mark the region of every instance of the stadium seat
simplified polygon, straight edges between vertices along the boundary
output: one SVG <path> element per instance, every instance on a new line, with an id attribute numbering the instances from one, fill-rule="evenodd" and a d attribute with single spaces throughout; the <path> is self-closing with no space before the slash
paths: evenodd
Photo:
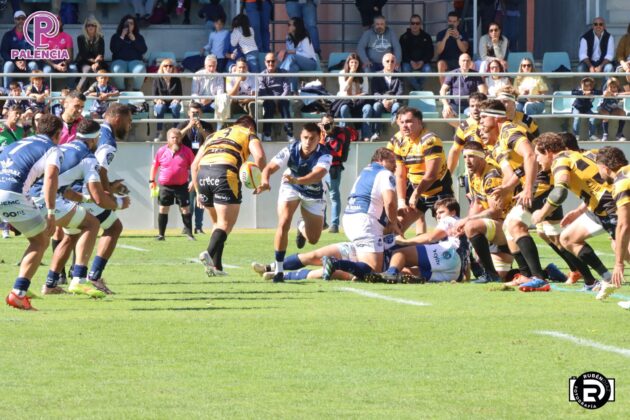
<path id="1" fill-rule="evenodd" d="M 570 58 L 567 52 L 546 52 L 543 57 L 542 68 L 542 72 L 553 72 L 561 66 L 565 66 L 567 69 L 571 70 L 571 65 Z"/>
<path id="2" fill-rule="evenodd" d="M 332 52 L 329 56 L 327 65 L 328 69 L 340 63 L 345 62 L 350 53 L 348 52 Z M 339 73 L 340 70 L 332 70 L 329 72 L 334 73 Z"/>
<path id="3" fill-rule="evenodd" d="M 61 99 L 61 92 L 59 91 L 53 91 L 51 90 L 49 98 L 48 97 L 49 102 L 49 106 L 52 107 L 52 106 L 57 104 L 60 103 Z"/>
<path id="4" fill-rule="evenodd" d="M 159 66 L 159 64 L 158 60 L 170 59 L 176 62 L 176 58 L 175 53 L 168 51 L 158 51 L 154 52 L 151 52 L 149 55 L 148 62 L 149 66 L 154 64 Z"/>
<path id="5" fill-rule="evenodd" d="M 626 115 L 630 115 L 630 98 L 625 98 L 623 104 Z"/>
<path id="6" fill-rule="evenodd" d="M 439 114 L 437 110 L 437 103 L 435 97 L 434 99 L 435 94 L 431 91 L 412 91 L 408 94 L 411 96 L 416 96 L 419 98 L 413 98 L 409 100 L 409 106 L 416 108 L 421 110 L 424 118 L 438 118 Z"/>
<path id="7" fill-rule="evenodd" d="M 92 106 L 92 105 L 96 100 L 96 98 L 94 97 L 86 97 L 86 101 L 85 101 L 83 109 L 82 114 L 84 117 L 89 117 L 90 115 L 90 109 Z"/>
<path id="8" fill-rule="evenodd" d="M 533 63 L 534 59 L 533 54 L 529 52 L 510 52 L 508 56 L 508 72 L 514 72 L 514 73 L 518 72 L 519 67 L 520 63 L 523 58 L 529 58 Z"/>
<path id="9" fill-rule="evenodd" d="M 557 91 L 553 93 L 552 106 L 552 114 L 572 114 L 572 105 L 574 101 L 574 98 L 568 97 L 566 96 L 571 95 L 571 91 Z"/>
<path id="10" fill-rule="evenodd" d="M 144 103 L 147 103 L 144 93 L 139 91 L 121 91 L 119 97 L 118 102 L 127 105 L 131 105 L 137 108 L 142 107 Z M 133 119 L 137 119 L 148 118 L 149 114 L 148 108 L 146 110 L 139 112 L 135 112 L 133 115 Z"/>

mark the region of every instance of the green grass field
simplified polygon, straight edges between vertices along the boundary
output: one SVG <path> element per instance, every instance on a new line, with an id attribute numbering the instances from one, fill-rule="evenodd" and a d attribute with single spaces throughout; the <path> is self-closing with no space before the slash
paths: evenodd
<path id="1" fill-rule="evenodd" d="M 493 292 L 486 286 L 470 284 L 419 285 L 383 285 L 314 281 L 278 285 L 263 281 L 248 268 L 252 260 L 267 261 L 273 256 L 271 231 L 240 231 L 231 236 L 224 254 L 230 277 L 206 278 L 201 265 L 191 262 L 206 245 L 207 236 L 193 243 L 180 236 L 169 236 L 165 242 L 154 242 L 149 234 L 124 236 L 119 244 L 146 250 L 118 249 L 106 271 L 106 281 L 117 294 L 101 301 L 75 296 L 52 296 L 33 301 L 39 312 L 21 312 L 2 305 L 0 312 L 0 418 L 381 418 L 625 418 L 630 408 L 630 312 L 618 308 L 616 296 L 604 303 L 596 302 L 593 295 L 577 292 L 578 286 L 557 286 L 567 290 L 547 293 Z M 616 401 L 592 412 L 568 401 L 568 378 L 593 370 L 616 379 Z M 26 244 L 22 238 L 0 241 L 0 288 L 6 295 L 18 270 L 15 265 Z M 541 330 L 554 331 L 626 350 L 620 354 L 534 333 Z M 360 295 L 344 287 L 430 304 L 417 306 Z M 613 261 L 609 243 L 603 238 L 592 242 L 609 265 Z M 38 294 L 48 269 L 42 266 L 31 287 Z M 540 247 L 545 263 L 559 260 L 548 248 Z M 321 243 L 338 241 L 344 236 L 324 234 Z M 628 285 L 618 293 L 630 297 Z"/>

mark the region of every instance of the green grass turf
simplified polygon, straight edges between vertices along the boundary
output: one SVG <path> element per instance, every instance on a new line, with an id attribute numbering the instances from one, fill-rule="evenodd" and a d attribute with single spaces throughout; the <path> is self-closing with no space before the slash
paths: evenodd
<path id="1" fill-rule="evenodd" d="M 546 293 L 492 292 L 486 286 L 470 284 L 419 285 L 379 285 L 316 281 L 276 285 L 263 281 L 248 268 L 251 260 L 268 261 L 273 255 L 271 231 L 238 231 L 230 237 L 225 253 L 225 263 L 239 267 L 223 278 L 207 278 L 199 264 L 188 262 L 206 246 L 207 235 L 194 243 L 172 233 L 165 242 L 154 242 L 149 234 L 124 236 L 119 243 L 147 249 L 148 253 L 119 248 L 105 272 L 109 286 L 118 293 L 99 302 L 78 296 L 53 296 L 33 301 L 39 312 L 21 312 L 2 305 L 0 312 L 0 418 L 180 418 L 184 417 L 247 418 L 546 418 L 626 417 L 630 406 L 630 358 L 532 333 L 537 330 L 554 330 L 618 347 L 630 349 L 629 313 L 616 306 L 617 298 L 605 303 L 595 302 L 593 294 L 556 292 Z M 594 412 L 568 402 L 568 379 L 592 369 L 617 380 L 617 400 Z M 7 293 L 18 270 L 14 265 L 26 245 L 21 238 L 0 241 L 0 289 Z M 347 286 L 393 297 L 428 302 L 431 306 L 411 306 L 340 291 Z M 603 238 L 592 242 L 608 265 L 613 261 L 609 243 Z M 42 266 L 32 284 L 38 294 L 48 269 Z M 540 247 L 544 263 L 560 260 L 547 247 Z M 324 234 L 321 244 L 337 241 L 344 236 Z M 620 293 L 630 295 L 627 285 Z"/>

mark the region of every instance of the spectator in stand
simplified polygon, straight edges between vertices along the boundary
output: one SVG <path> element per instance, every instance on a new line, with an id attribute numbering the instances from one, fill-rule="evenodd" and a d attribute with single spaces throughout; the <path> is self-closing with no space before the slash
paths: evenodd
<path id="1" fill-rule="evenodd" d="M 190 180 L 190 169 L 195 157 L 191 149 L 182 144 L 182 134 L 178 128 L 170 128 L 167 133 L 167 143 L 158 150 L 154 159 L 150 175 L 150 189 L 156 188 L 155 179 L 159 168 L 159 175 L 158 182 L 160 186 L 158 200 L 159 207 L 158 222 L 158 235 L 155 239 L 159 241 L 165 241 L 165 230 L 168 223 L 168 214 L 170 206 L 176 203 L 180 208 L 184 229 L 184 234 L 191 240 L 195 240 L 192 230 L 192 216 L 190 212 L 189 192 L 193 189 Z"/>
<path id="2" fill-rule="evenodd" d="M 154 6 L 155 0 L 129 0 L 132 6 L 135 14 L 136 22 L 142 19 L 143 20 L 148 21 L 152 14 Z"/>
<path id="3" fill-rule="evenodd" d="M 252 73 L 259 73 L 258 50 L 254 35 L 254 31 L 250 24 L 248 17 L 243 14 L 238 14 L 232 21 L 232 31 L 230 37 L 230 43 L 232 47 L 237 47 L 244 56 L 247 62 L 248 68 Z M 231 60 L 235 60 L 239 57 L 237 51 L 235 51 L 227 55 Z M 227 70 L 231 72 L 230 68 Z"/>
<path id="4" fill-rule="evenodd" d="M 210 74 L 217 73 L 217 63 L 218 61 L 215 55 L 212 54 L 207 56 L 204 61 L 204 69 L 200 70 L 195 73 L 197 76 L 193 77 L 192 83 L 191 96 L 216 96 L 225 92 L 224 82 L 224 78 L 217 76 L 209 76 Z M 202 107 L 202 112 L 214 112 L 214 99 L 210 98 L 198 98 L 200 99 L 195 99 Z"/>
<path id="5" fill-rule="evenodd" d="M 604 18 L 596 17 L 593 21 L 593 28 L 581 36 L 580 40 L 578 57 L 580 62 L 577 69 L 578 72 L 587 72 L 596 73 L 613 71 L 614 47 L 614 38 L 606 29 Z"/>
<path id="6" fill-rule="evenodd" d="M 604 97 L 598 108 L 599 115 L 608 115 L 625 116 L 626 114 L 623 108 L 623 100 L 618 97 L 622 95 L 620 82 L 617 78 L 612 77 L 607 80 L 605 91 L 603 93 Z M 627 141 L 623 133 L 625 124 L 625 120 L 619 118 L 616 136 L 616 141 Z M 602 120 L 602 128 L 603 132 L 602 141 L 607 141 L 608 139 L 609 120 Z"/>
<path id="7" fill-rule="evenodd" d="M 264 52 L 270 51 L 270 37 L 269 26 L 271 21 L 272 11 L 272 5 L 270 0 L 244 0 L 244 9 L 253 30 L 255 38 L 255 42 L 259 51 Z"/>
<path id="8" fill-rule="evenodd" d="M 297 18 L 301 18 L 303 21 L 311 40 L 316 53 L 321 55 L 321 50 L 319 38 L 317 18 L 317 5 L 320 0 L 286 0 L 285 4 L 288 17 L 292 19 Z"/>
<path id="9" fill-rule="evenodd" d="M 121 20 L 114 35 L 112 35 L 110 42 L 110 49 L 112 53 L 112 58 L 111 69 L 113 73 L 142 73 L 146 72 L 146 67 L 143 61 L 143 56 L 147 51 L 147 47 L 144 38 L 140 34 L 136 19 L 130 15 L 126 15 Z M 143 77 L 133 77 L 133 89 L 137 91 L 141 90 L 144 79 Z M 125 81 L 121 78 L 116 78 L 113 83 L 121 89 L 125 87 Z"/>
<path id="10" fill-rule="evenodd" d="M 364 32 L 359 41 L 357 48 L 357 52 L 363 64 L 363 68 L 365 72 L 374 72 L 382 70 L 382 62 L 383 56 L 387 53 L 393 53 L 400 64 L 402 57 L 401 47 L 398 39 L 390 28 L 387 27 L 386 20 L 383 16 L 378 16 L 374 18 L 373 27 Z"/>
<path id="11" fill-rule="evenodd" d="M 95 73 L 99 70 L 106 68 L 104 59 L 105 49 L 105 44 L 101 26 L 98 20 L 93 16 L 89 16 L 85 21 L 82 29 L 82 34 L 78 36 L 77 40 L 78 52 L 76 59 L 77 68 L 84 74 Z M 77 84 L 76 89 L 82 92 L 87 81 L 87 76 L 82 76 Z"/>
<path id="12" fill-rule="evenodd" d="M 403 94 L 403 87 L 404 83 L 402 79 L 395 75 L 397 64 L 395 56 L 391 53 L 388 53 L 383 56 L 383 70 L 379 72 L 384 76 L 371 78 L 372 95 L 394 96 L 394 98 L 378 99 L 373 102 L 372 109 L 374 118 L 380 118 L 383 112 L 391 113 L 392 122 L 396 120 L 396 114 L 401 104 L 395 97 Z M 380 133 L 385 131 L 390 124 L 385 125 L 377 123 L 373 123 L 373 134 L 369 141 L 375 141 L 379 139 Z"/>
<path id="13" fill-rule="evenodd" d="M 177 72 L 175 64 L 171 59 L 164 59 L 160 64 L 157 73 L 163 76 L 153 79 L 153 95 L 162 97 L 167 96 L 181 96 L 183 93 L 181 79 L 173 75 Z M 170 112 L 175 119 L 179 118 L 182 109 L 182 105 L 179 99 L 154 99 L 154 114 L 156 118 L 163 119 L 166 112 Z M 159 141 L 161 137 L 161 133 L 163 124 L 158 122 L 156 138 L 153 141 Z"/>
<path id="14" fill-rule="evenodd" d="M 369 29 L 373 23 L 375 16 L 383 16 L 382 10 L 384 6 L 387 2 L 387 0 L 355 0 L 355 4 L 360 14 L 361 18 L 362 25 L 365 30 Z"/>
<path id="15" fill-rule="evenodd" d="M 180 122 L 177 128 L 181 131 L 182 136 L 182 144 L 187 147 L 191 148 L 192 152 L 196 156 L 199 149 L 204 142 L 206 137 L 213 133 L 213 125 L 203 120 L 203 108 L 201 104 L 197 102 L 191 102 L 188 108 L 188 112 L 189 122 Z M 197 206 L 196 199 L 196 193 L 194 187 L 190 192 L 190 212 L 194 214 L 194 234 L 204 234 L 202 227 L 203 222 L 204 208 Z"/>
<path id="16" fill-rule="evenodd" d="M 304 25 L 304 21 L 300 18 L 290 18 L 288 25 L 288 32 L 286 42 L 286 51 L 280 53 L 279 58 L 282 62 L 280 68 L 290 73 L 295 73 L 301 71 L 315 71 L 319 66 L 318 57 L 310 37 Z M 297 94 L 298 90 L 298 78 L 292 78 L 290 87 L 292 94 Z"/>
<path id="17" fill-rule="evenodd" d="M 449 12 L 447 20 L 448 27 L 437 34 L 436 38 L 437 42 L 436 47 L 436 52 L 438 55 L 437 68 L 438 72 L 446 72 L 458 67 L 459 58 L 463 53 L 467 53 L 469 47 L 468 36 L 466 33 L 460 30 L 461 20 L 457 12 Z M 443 84 L 445 77 L 440 75 L 440 83 Z"/>
<path id="18" fill-rule="evenodd" d="M 110 104 L 110 99 L 119 95 L 119 91 L 116 87 L 109 83 L 109 77 L 104 75 L 108 71 L 104 70 L 98 70 L 96 80 L 84 94 L 87 97 L 94 97 L 96 99 L 90 108 L 91 117 L 94 119 L 102 119 Z"/>
<path id="19" fill-rule="evenodd" d="M 245 112 L 254 119 L 255 113 L 255 100 L 251 98 L 238 99 L 237 96 L 252 96 L 255 91 L 255 80 L 253 76 L 234 76 L 226 78 L 226 93 L 231 97 L 230 106 L 232 115 L 243 112 Z M 237 74 L 249 73 L 247 62 L 244 58 L 239 58 L 234 66 L 233 65 L 232 73 Z"/>
<path id="20" fill-rule="evenodd" d="M 290 91 L 289 81 L 287 77 L 283 77 L 278 74 L 286 73 L 284 69 L 278 69 L 275 55 L 272 53 L 267 53 L 265 57 L 265 64 L 266 68 L 259 78 L 259 95 L 264 96 L 276 96 L 281 97 L 289 95 Z M 285 121 L 284 128 L 287 137 L 287 141 L 294 142 L 293 131 L 293 126 L 290 113 L 289 101 L 286 99 L 270 100 L 268 99 L 263 101 L 263 119 L 273 118 L 277 110 Z M 263 141 L 272 141 L 271 134 L 272 127 L 270 123 L 263 123 Z"/>
<path id="21" fill-rule="evenodd" d="M 619 61 L 620 67 L 616 71 L 621 71 L 626 73 L 630 73 L 630 23 L 627 28 L 627 32 L 623 35 L 619 41 L 616 51 L 615 56 L 618 63 Z"/>
<path id="22" fill-rule="evenodd" d="M 507 63 L 506 58 L 509 45 L 509 40 L 502 33 L 500 25 L 495 22 L 491 22 L 488 28 L 488 33 L 481 37 L 479 43 L 479 54 L 482 60 L 479 69 L 479 71 L 483 73 L 487 71 L 490 60 L 500 60 L 502 68 L 507 68 Z"/>
<path id="23" fill-rule="evenodd" d="M 545 95 L 549 90 L 544 78 L 540 76 L 521 75 L 516 77 L 514 84 L 514 86 L 517 90 L 520 98 L 523 95 Z M 543 100 L 532 98 L 528 98 L 526 99 L 519 99 L 517 106 L 517 110 L 529 116 L 543 113 L 545 105 Z M 528 58 L 523 58 L 519 66 L 519 73 L 530 73 L 535 72 L 534 64 L 533 61 Z"/>
<path id="24" fill-rule="evenodd" d="M 202 48 L 201 53 L 203 55 L 212 55 L 215 57 L 216 65 L 214 72 L 224 72 L 227 60 L 225 57 L 225 53 L 230 42 L 230 32 L 224 28 L 225 20 L 223 16 L 217 16 L 214 21 L 214 25 L 215 31 L 210 32 L 207 44 Z"/>
<path id="25" fill-rule="evenodd" d="M 443 109 L 442 114 L 444 118 L 456 118 L 462 113 L 468 115 L 468 96 L 474 92 L 489 93 L 483 79 L 476 74 L 476 70 L 472 70 L 473 63 L 471 57 L 466 53 L 460 55 L 459 62 L 459 68 L 450 72 L 446 78 L 440 90 L 440 96 L 448 95 L 461 96 L 460 98 L 442 99 Z"/>
<path id="26" fill-rule="evenodd" d="M 488 89 L 488 94 L 492 97 L 496 96 L 496 92 L 503 87 L 507 86 L 511 86 L 512 84 L 509 78 L 505 76 L 493 75 L 485 77 L 486 84 Z M 487 62 L 488 64 L 488 69 L 490 73 L 501 73 L 505 71 L 502 60 L 496 59 L 491 59 Z"/>
<path id="27" fill-rule="evenodd" d="M 74 56 L 74 49 L 73 40 L 71 36 L 63 31 L 63 23 L 60 16 L 57 16 L 59 27 L 59 33 L 54 37 L 43 37 L 44 42 L 48 44 L 48 49 L 66 50 L 68 54 L 68 59 L 52 60 L 43 60 L 44 64 L 43 69 L 43 73 L 65 73 L 70 72 L 77 73 L 77 66 L 72 63 Z"/>
<path id="28" fill-rule="evenodd" d="M 422 72 L 426 73 L 432 70 L 430 64 L 434 54 L 433 42 L 431 36 L 423 30 L 421 17 L 415 13 L 410 20 L 410 26 L 404 34 L 400 38 L 400 42 L 402 54 L 402 71 L 406 73 L 411 72 Z M 424 85 L 424 77 L 415 77 L 413 78 L 407 78 L 413 90 L 422 90 Z"/>
<path id="29" fill-rule="evenodd" d="M 15 24 L 14 28 L 8 31 L 3 35 L 0 47 L 0 54 L 4 60 L 3 73 L 12 73 L 17 71 L 22 72 L 30 72 L 38 69 L 37 63 L 33 61 L 26 62 L 22 60 L 13 60 L 11 57 L 11 50 L 15 49 L 32 50 L 33 48 L 25 39 L 23 31 L 23 25 L 26 18 L 25 12 L 19 10 L 14 13 L 14 20 Z M 4 88 L 8 90 L 12 77 L 4 76 Z"/>
<path id="30" fill-rule="evenodd" d="M 72 142 L 76 139 L 78 125 L 83 120 L 82 111 L 83 111 L 86 98 L 84 94 L 75 90 L 76 91 L 70 91 L 63 99 L 63 111 L 60 116 L 63 126 L 59 140 L 59 145 Z"/>
<path id="31" fill-rule="evenodd" d="M 186 25 L 190 24 L 190 18 L 191 0 L 168 0 L 167 5 L 167 12 L 170 16 L 174 11 L 176 15 L 184 15 L 184 20 L 183 18 L 182 24 Z"/>
<path id="32" fill-rule="evenodd" d="M 369 83 L 368 78 L 353 75 L 360 72 L 361 62 L 357 53 L 350 53 L 344 64 L 344 68 L 339 73 L 339 88 L 338 96 L 347 96 L 352 98 L 344 99 L 339 99 L 334 102 L 331 107 L 331 112 L 335 115 L 342 118 L 372 118 L 372 108 L 371 101 L 359 97 L 369 94 Z M 364 121 L 361 125 L 361 134 L 363 141 L 369 141 L 372 134 L 370 124 Z M 345 127 L 346 121 L 339 123 L 340 126 Z"/>
<path id="33" fill-rule="evenodd" d="M 30 98 L 29 104 L 29 108 L 33 113 L 37 111 L 47 112 L 48 108 L 46 100 L 50 95 L 50 91 L 49 86 L 45 83 L 45 79 L 39 75 L 44 73 L 40 70 L 35 70 L 31 71 L 36 75 L 30 77 L 30 83 L 25 90 L 25 95 Z"/>
<path id="34" fill-rule="evenodd" d="M 323 116 L 319 125 L 322 131 L 323 142 L 328 148 L 332 157 L 332 162 L 328 175 L 329 179 L 328 184 L 331 203 L 331 221 L 329 231 L 331 233 L 338 233 L 339 221 L 341 209 L 341 201 L 340 188 L 342 171 L 344 170 L 343 163 L 347 160 L 351 141 L 351 137 L 347 128 L 335 125 L 333 115 L 327 114 Z"/>
<path id="35" fill-rule="evenodd" d="M 26 99 L 7 99 L 3 106 L 2 116 L 6 118 L 9 108 L 15 106 L 19 106 L 22 115 L 27 112 L 29 108 L 29 101 Z M 20 85 L 17 81 L 12 81 L 9 87 L 9 91 L 8 95 L 15 97 L 24 97 L 24 95 Z M 25 117 L 29 117 L 28 118 L 32 117 L 32 113 Z"/>
<path id="36" fill-rule="evenodd" d="M 210 3 L 204 4 L 198 13 L 198 16 L 206 21 L 206 26 L 212 29 L 215 27 L 214 24 L 218 18 L 221 18 L 224 24 L 227 18 L 226 12 L 221 4 L 221 0 L 210 0 Z"/>
<path id="37" fill-rule="evenodd" d="M 595 80 L 591 77 L 584 77 L 580 83 L 580 88 L 572 90 L 572 95 L 581 96 L 591 96 L 592 98 L 576 98 L 573 103 L 572 108 L 572 114 L 594 114 L 593 110 L 592 110 L 594 97 L 602 94 L 602 91 L 594 88 L 595 84 Z M 595 118 L 588 118 L 588 126 L 589 140 L 594 141 L 598 141 L 599 139 L 596 135 Z M 573 124 L 573 134 L 579 138 L 579 131 L 581 118 L 575 116 Z"/>
<path id="38" fill-rule="evenodd" d="M 5 121 L 0 124 L 0 151 L 6 146 L 20 140 L 26 136 L 24 128 L 19 123 L 22 116 L 22 108 L 18 105 L 11 105 L 10 107 L 6 108 Z"/>

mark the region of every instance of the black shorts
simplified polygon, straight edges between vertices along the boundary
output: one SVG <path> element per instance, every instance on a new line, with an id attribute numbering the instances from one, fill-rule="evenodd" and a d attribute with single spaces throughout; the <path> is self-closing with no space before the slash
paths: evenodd
<path id="1" fill-rule="evenodd" d="M 615 240 L 617 223 L 618 219 L 616 213 L 615 215 L 604 216 L 596 215 L 599 220 L 599 222 L 603 227 L 609 234 L 613 240 Z"/>
<path id="2" fill-rule="evenodd" d="M 188 189 L 188 183 L 183 185 L 160 186 L 158 200 L 159 206 L 170 206 L 176 203 L 181 207 L 186 207 L 190 205 L 190 201 Z"/>
<path id="3" fill-rule="evenodd" d="M 534 211 L 542 209 L 545 203 L 548 196 L 551 191 L 548 191 L 540 196 L 536 197 L 532 200 L 532 206 L 529 212 L 533 213 Z M 557 206 L 546 218 L 546 220 L 553 221 L 559 221 L 563 219 L 564 215 L 562 206 Z"/>
<path id="4" fill-rule="evenodd" d="M 453 188 L 447 187 L 442 191 L 434 196 L 426 197 L 422 196 L 418 198 L 416 204 L 416 208 L 423 213 L 426 213 L 430 208 L 431 212 L 431 216 L 435 217 L 435 211 L 434 206 L 437 201 L 444 198 L 452 198 L 454 197 L 452 189 Z M 415 188 L 413 184 L 409 183 L 407 184 L 406 199 L 406 203 L 409 204 L 409 200 Z M 449 182 L 445 185 L 451 185 Z"/>
<path id="5" fill-rule="evenodd" d="M 227 204 L 240 204 L 242 200 L 242 188 L 237 169 L 230 165 L 217 164 L 213 165 L 204 165 L 200 166 L 197 178 L 199 188 L 198 193 L 200 200 L 205 207 L 214 207 L 214 203 Z"/>

